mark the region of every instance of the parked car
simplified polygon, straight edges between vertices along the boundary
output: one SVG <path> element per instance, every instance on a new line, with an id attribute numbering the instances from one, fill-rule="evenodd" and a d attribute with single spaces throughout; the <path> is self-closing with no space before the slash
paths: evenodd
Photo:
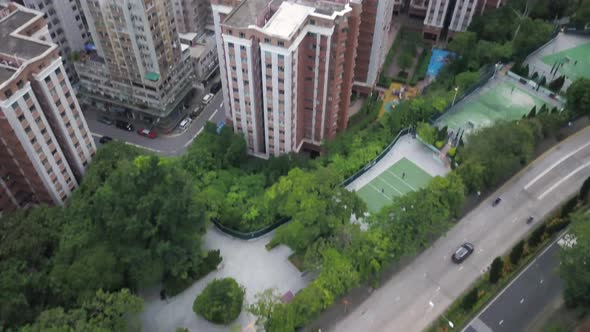
<path id="1" fill-rule="evenodd" d="M 474 249 L 474 248 L 473 244 L 469 243 L 464 243 L 453 253 L 452 257 L 452 261 L 458 264 L 462 262 L 473 253 Z"/>
<path id="2" fill-rule="evenodd" d="M 113 120 L 105 116 L 102 116 L 98 118 L 97 121 L 106 125 L 111 125 L 113 124 Z"/>
<path id="3" fill-rule="evenodd" d="M 193 120 L 200 114 L 203 109 L 203 107 L 202 106 L 198 106 L 191 112 L 192 113 L 188 116 Z"/>
<path id="4" fill-rule="evenodd" d="M 157 134 L 153 131 L 149 129 L 145 128 L 141 128 L 136 132 L 141 135 L 147 137 L 151 139 L 153 139 L 157 137 Z"/>
<path id="5" fill-rule="evenodd" d="M 186 117 L 188 118 L 184 118 L 180 123 L 179 128 L 183 130 L 187 128 L 191 122 L 191 121 L 190 117 Z"/>
<path id="6" fill-rule="evenodd" d="M 210 93 L 206 95 L 205 95 L 202 100 L 202 103 L 206 105 L 207 104 L 213 99 L 214 95 L 215 94 Z"/>
<path id="7" fill-rule="evenodd" d="M 211 86 L 210 91 L 212 94 L 216 94 L 222 87 L 222 83 L 220 82 L 216 82 Z"/>
<path id="8" fill-rule="evenodd" d="M 103 136 L 99 139 L 99 143 L 101 144 L 105 144 L 113 140 L 111 137 L 107 136 Z"/>
<path id="9" fill-rule="evenodd" d="M 133 125 L 128 122 L 119 120 L 118 120 L 116 121 L 115 122 L 115 126 L 120 129 L 122 129 L 128 131 L 133 131 L 134 129 Z"/>

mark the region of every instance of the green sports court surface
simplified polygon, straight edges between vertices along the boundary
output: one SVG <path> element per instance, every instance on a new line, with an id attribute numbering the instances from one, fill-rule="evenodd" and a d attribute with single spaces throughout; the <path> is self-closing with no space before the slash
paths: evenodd
<path id="1" fill-rule="evenodd" d="M 575 47 L 553 54 L 546 56 L 541 59 L 544 63 L 552 67 L 557 64 L 562 64 L 558 71 L 572 80 L 579 78 L 590 78 L 590 42 L 582 45 Z"/>
<path id="2" fill-rule="evenodd" d="M 426 186 L 432 177 L 414 163 L 405 158 L 402 158 L 388 169 L 375 178 L 356 192 L 367 204 L 370 212 L 377 212 L 383 207 L 390 204 L 397 197 L 405 194 L 411 191 L 415 191 Z"/>
<path id="3" fill-rule="evenodd" d="M 465 100 L 438 120 L 441 126 L 448 126 L 449 129 L 456 132 L 459 129 L 463 129 L 468 133 L 475 129 L 491 125 L 500 120 L 511 121 L 520 119 L 524 115 L 528 114 L 535 105 L 538 110 L 545 102 L 541 99 L 533 95 L 519 83 L 506 79 L 494 87 L 477 95 L 468 96 Z"/>

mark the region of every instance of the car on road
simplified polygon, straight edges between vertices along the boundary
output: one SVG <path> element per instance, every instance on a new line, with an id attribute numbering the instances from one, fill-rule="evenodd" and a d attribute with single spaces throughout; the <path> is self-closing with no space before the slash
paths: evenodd
<path id="1" fill-rule="evenodd" d="M 502 202 L 502 199 L 499 197 L 498 197 L 492 202 L 492 206 L 494 207 L 498 205 Z"/>
<path id="2" fill-rule="evenodd" d="M 473 244 L 469 243 L 464 243 L 453 253 L 452 257 L 452 261 L 458 264 L 462 262 L 473 253 L 474 249 L 474 248 Z"/>
<path id="3" fill-rule="evenodd" d="M 179 128 L 182 130 L 187 129 L 189 125 L 191 122 L 191 121 L 190 117 L 186 117 L 188 118 L 184 118 L 180 123 Z"/>
<path id="4" fill-rule="evenodd" d="M 102 116 L 98 118 L 97 121 L 106 125 L 111 125 L 113 124 L 113 120 L 105 116 Z"/>
<path id="5" fill-rule="evenodd" d="M 203 104 L 207 104 L 213 99 L 214 95 L 215 94 L 209 93 L 207 94 L 203 97 L 202 102 Z"/>
<path id="6" fill-rule="evenodd" d="M 211 86 L 210 91 L 212 94 L 216 94 L 222 87 L 222 83 L 220 81 L 215 83 Z"/>
<path id="7" fill-rule="evenodd" d="M 157 134 L 153 131 L 149 129 L 145 128 L 141 128 L 137 131 L 139 133 L 137 134 L 153 139 L 157 137 Z"/>
<path id="8" fill-rule="evenodd" d="M 119 120 L 118 120 L 116 121 L 115 122 L 115 126 L 120 129 L 122 129 L 128 131 L 133 131 L 134 129 L 133 125 L 128 122 Z"/>
<path id="9" fill-rule="evenodd" d="M 99 143 L 101 144 L 105 144 L 113 140 L 111 137 L 107 136 L 103 136 L 99 139 Z"/>
<path id="10" fill-rule="evenodd" d="M 202 112 L 203 108 L 202 106 L 198 106 L 191 112 L 192 113 L 188 116 L 193 120 Z"/>

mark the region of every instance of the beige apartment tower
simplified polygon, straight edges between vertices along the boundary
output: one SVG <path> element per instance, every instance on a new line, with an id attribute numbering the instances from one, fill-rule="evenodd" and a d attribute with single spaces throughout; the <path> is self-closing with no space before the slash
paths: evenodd
<path id="1" fill-rule="evenodd" d="M 175 21 L 172 1 L 166 0 L 80 0 L 94 44 L 75 65 L 81 82 L 81 96 L 89 106 L 106 112 L 121 113 L 131 118 L 144 120 L 149 123 L 156 123 L 181 107 L 180 103 L 191 89 L 192 66 L 189 59 L 182 57 L 178 31 Z"/>
<path id="2" fill-rule="evenodd" d="M 0 59 L 0 214 L 33 204 L 62 204 L 78 184 L 95 152 L 96 148 L 58 52 L 58 46 L 52 42 L 43 14 L 12 3 L 0 6 Z"/>
<path id="3" fill-rule="evenodd" d="M 213 14 L 215 25 L 227 121 L 235 131 L 245 136 L 250 153 L 263 158 L 303 150 L 318 150 L 321 143 L 332 138 L 347 127 L 348 111 L 353 80 L 361 11 L 360 1 L 253 0 L 235 1 L 222 1 L 213 1 Z"/>

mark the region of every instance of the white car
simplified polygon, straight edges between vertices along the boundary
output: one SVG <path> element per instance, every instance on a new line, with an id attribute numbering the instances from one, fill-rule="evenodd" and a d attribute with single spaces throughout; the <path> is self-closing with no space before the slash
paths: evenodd
<path id="1" fill-rule="evenodd" d="M 188 117 L 184 119 L 180 122 L 179 128 L 183 130 L 186 129 L 191 122 L 191 119 Z"/>
<path id="2" fill-rule="evenodd" d="M 209 93 L 207 94 L 203 97 L 202 102 L 203 104 L 207 104 L 213 99 L 214 95 L 215 94 Z"/>

